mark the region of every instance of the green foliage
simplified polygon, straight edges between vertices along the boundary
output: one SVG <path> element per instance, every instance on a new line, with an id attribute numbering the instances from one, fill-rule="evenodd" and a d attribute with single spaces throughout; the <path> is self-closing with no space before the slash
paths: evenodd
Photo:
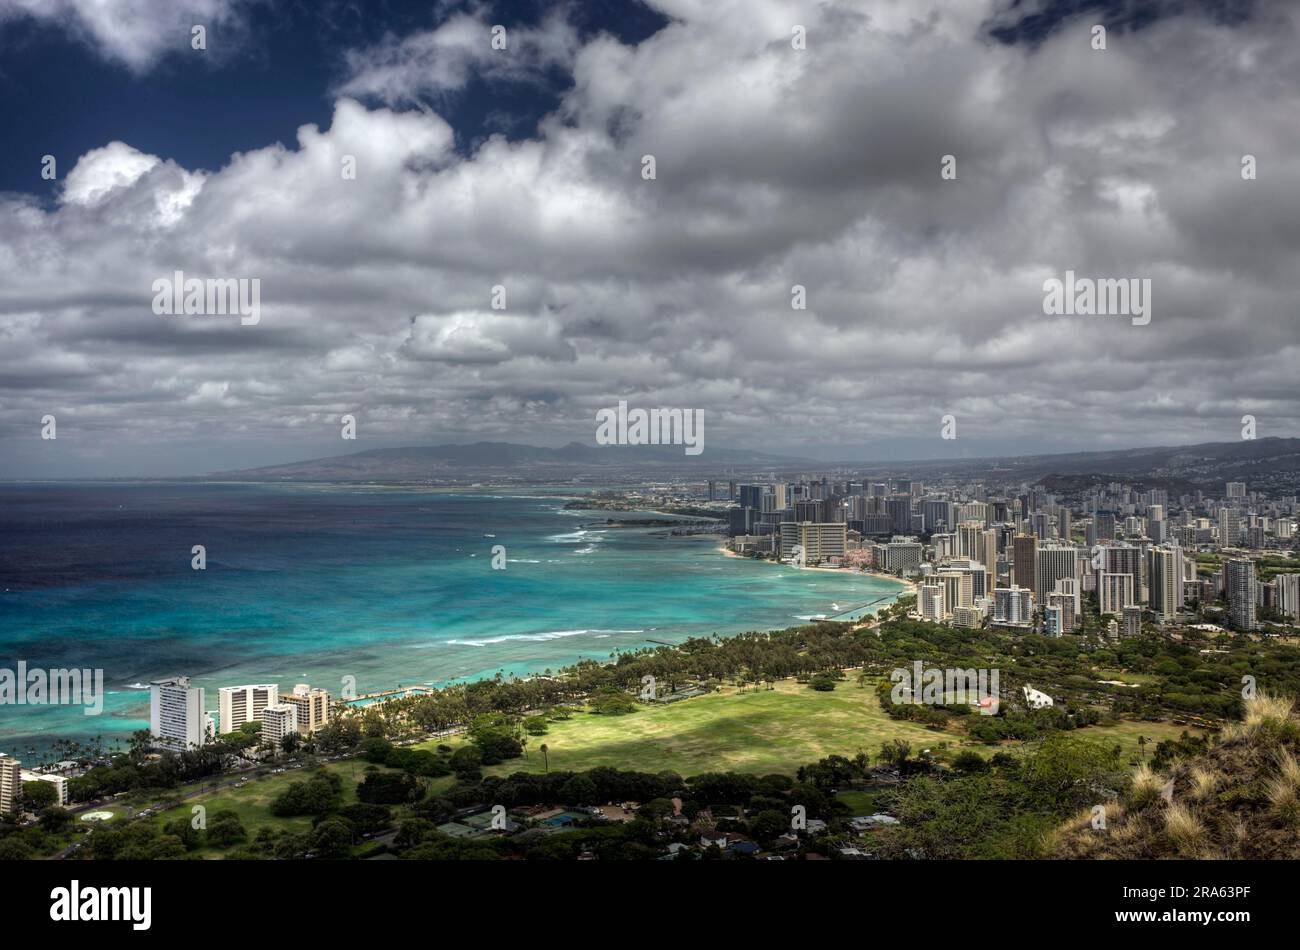
<path id="1" fill-rule="evenodd" d="M 636 704 L 632 697 L 622 690 L 612 686 L 601 687 L 589 700 L 591 710 L 594 714 L 611 716 L 626 715 L 636 711 Z"/>
<path id="2" fill-rule="evenodd" d="M 317 816 L 327 814 L 338 806 L 341 800 L 341 780 L 337 775 L 322 770 L 315 773 L 305 782 L 294 782 L 271 803 L 270 811 L 279 818 L 301 815 Z"/>
<path id="3" fill-rule="evenodd" d="M 27 811 L 38 812 L 45 808 L 57 804 L 58 800 L 58 791 L 52 783 L 41 781 L 22 782 L 22 804 Z"/>
<path id="4" fill-rule="evenodd" d="M 370 804 L 393 805 L 410 803 L 422 798 L 425 789 L 419 780 L 408 773 L 375 771 L 368 773 L 357 789 L 357 796 L 360 802 Z"/>

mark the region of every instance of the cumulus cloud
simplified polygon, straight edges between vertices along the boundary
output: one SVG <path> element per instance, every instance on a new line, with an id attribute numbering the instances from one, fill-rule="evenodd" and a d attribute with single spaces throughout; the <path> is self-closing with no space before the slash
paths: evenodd
<path id="1" fill-rule="evenodd" d="M 7 19 L 32 18 L 64 28 L 106 59 L 122 64 L 135 72 L 144 73 L 166 54 L 190 49 L 192 26 L 202 25 L 209 30 L 220 27 L 240 27 L 247 9 L 255 0 L 93 0 L 0 0 L 0 25 Z"/>
<path id="2" fill-rule="evenodd" d="M 441 102 L 450 94 L 462 90 L 473 76 L 479 75 L 497 80 L 520 82 L 537 81 L 550 69 L 570 67 L 579 45 L 576 31 L 568 21 L 563 8 L 549 14 L 538 27 L 517 27 L 488 22 L 484 11 L 455 13 L 438 27 L 403 37 L 389 36 L 373 47 L 349 51 L 346 56 L 349 74 L 338 90 L 342 95 L 375 98 L 394 106 L 423 102 L 426 97 Z"/>
<path id="3" fill-rule="evenodd" d="M 1294 434 L 1300 232 L 1300 57 L 1294 4 L 1257 3 L 1250 18 L 1230 23 L 1175 10 L 1140 29 L 1113 32 L 1105 52 L 1091 49 L 1088 16 L 1069 17 L 1037 43 L 999 43 L 988 31 L 1006 20 L 1002 2 L 824 2 L 793 17 L 785 3 L 656 0 L 670 24 L 635 47 L 602 34 L 579 43 L 556 17 L 494 61 L 482 12 L 454 16 L 436 29 L 355 52 L 328 127 L 303 126 L 295 143 L 234 154 L 222 169 L 201 175 L 115 142 L 82 156 L 53 209 L 13 195 L 0 198 L 0 302 L 6 345 L 0 352 L 0 436 L 27 433 L 43 412 L 61 411 L 60 430 L 91 444 L 257 437 L 285 448 L 334 432 L 339 412 L 357 413 L 362 438 L 390 444 L 481 437 L 557 442 L 590 437 L 594 409 L 617 402 L 704 408 L 714 442 L 787 449 L 815 443 L 849 458 L 878 438 L 937 438 L 942 414 L 956 414 L 962 440 L 1014 440 L 1025 449 L 1236 439 L 1242 413 L 1257 414 L 1260 434 Z M 556 65 L 574 82 L 532 138 L 489 137 L 466 156 L 438 111 L 408 104 L 461 86 L 475 69 L 523 77 Z M 151 281 L 172 274 L 261 279 L 263 319 L 253 328 L 212 316 L 156 317 L 149 307 Z M 1121 317 L 1044 316 L 1043 281 L 1064 274 L 1151 278 L 1155 312 L 1144 328 Z M 508 310 L 490 310 L 491 287 L 508 288 Z M 1259 179 L 1242 180 L 1242 155 L 1257 157 Z M 807 288 L 807 310 L 791 309 L 794 284 Z M 807 50 L 790 46 L 795 23 L 807 28 Z M 956 180 L 940 177 L 942 156 L 956 157 Z M 641 177 L 644 155 L 656 157 L 656 180 Z"/>

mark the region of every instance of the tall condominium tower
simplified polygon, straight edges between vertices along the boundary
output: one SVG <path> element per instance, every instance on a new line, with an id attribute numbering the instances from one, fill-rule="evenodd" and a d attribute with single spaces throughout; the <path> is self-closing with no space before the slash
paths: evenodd
<path id="1" fill-rule="evenodd" d="M 1037 591 L 1035 577 L 1037 564 L 1036 559 L 1037 539 L 1031 535 L 1019 534 L 1014 537 L 1012 552 L 1013 556 L 1012 585 L 1032 591 Z"/>
<path id="2" fill-rule="evenodd" d="M 1057 581 L 1064 579 L 1075 580 L 1078 576 L 1077 548 L 1072 545 L 1050 543 L 1037 549 L 1037 562 L 1035 594 L 1037 603 L 1046 603 L 1048 594 L 1056 590 Z"/>
<path id="3" fill-rule="evenodd" d="M 1150 607 L 1160 621 L 1171 621 L 1182 610 L 1184 603 L 1182 587 L 1183 583 L 1183 557 L 1180 547 L 1154 547 L 1149 553 Z"/>
<path id="4" fill-rule="evenodd" d="M 1257 583 L 1254 561 L 1249 559 L 1230 559 L 1224 566 L 1225 590 L 1229 605 L 1229 618 L 1233 628 L 1241 630 L 1254 630 L 1258 627 L 1256 619 Z"/>
<path id="5" fill-rule="evenodd" d="M 1238 512 L 1234 509 L 1225 507 L 1219 510 L 1219 545 L 1225 547 L 1231 547 L 1240 544 L 1240 524 Z"/>
<path id="6" fill-rule="evenodd" d="M 12 814 L 17 812 L 22 795 L 21 765 L 20 761 L 0 752 L 0 816 Z"/>
<path id="7" fill-rule="evenodd" d="M 1124 607 L 1136 604 L 1134 575 L 1127 573 L 1122 574 L 1103 571 L 1098 574 L 1097 585 L 1100 613 L 1120 616 Z"/>

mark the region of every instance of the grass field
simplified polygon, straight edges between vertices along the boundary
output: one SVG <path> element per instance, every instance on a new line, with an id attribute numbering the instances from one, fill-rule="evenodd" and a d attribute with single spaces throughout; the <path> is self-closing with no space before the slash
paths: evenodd
<path id="1" fill-rule="evenodd" d="M 711 770 L 793 774 L 799 767 L 831 754 L 851 756 L 862 750 L 876 760 L 883 741 L 905 739 L 916 752 L 947 742 L 952 750 L 968 748 L 987 755 L 999 748 L 966 742 L 960 734 L 937 732 L 909 722 L 892 720 L 884 713 L 872 691 L 844 681 L 831 692 L 819 692 L 789 680 L 778 683 L 774 690 L 742 693 L 732 690 L 658 707 L 642 707 L 630 715 L 610 717 L 578 713 L 571 720 L 552 723 L 546 736 L 530 737 L 526 758 L 484 770 L 490 774 L 544 770 L 539 745 L 546 743 L 550 769 L 578 771 L 603 766 L 650 772 L 673 771 L 686 777 Z M 1138 735 L 1154 740 L 1177 737 L 1183 728 L 1166 723 L 1121 723 L 1115 726 L 1086 728 L 1077 734 L 1099 740 L 1118 739 L 1128 759 L 1138 754 Z"/>
<path id="2" fill-rule="evenodd" d="M 876 762 L 882 742 L 898 738 L 910 743 L 914 753 L 948 743 L 950 750 L 971 749 L 984 755 L 1016 745 L 989 746 L 967 742 L 958 733 L 933 731 L 912 723 L 892 720 L 883 712 L 872 689 L 856 687 L 851 678 L 831 692 L 819 692 L 790 680 L 780 682 L 771 690 L 740 692 L 734 688 L 669 705 L 639 708 L 634 714 L 612 717 L 578 713 L 571 720 L 551 723 L 547 736 L 530 737 L 527 757 L 484 770 L 489 774 L 544 770 L 540 744 L 547 744 L 550 769 L 580 771 L 600 766 L 650 772 L 673 771 L 685 777 L 711 771 L 793 774 L 799 767 L 831 754 L 851 756 L 863 750 Z M 280 818 L 271 814 L 269 804 L 293 781 L 305 780 L 305 769 L 248 781 L 247 785 L 203 793 L 152 819 L 160 824 L 179 818 L 190 819 L 192 805 L 204 804 L 210 816 L 226 808 L 238 814 L 250 838 L 262 827 L 305 830 L 312 826 L 308 817 Z M 1139 735 L 1150 740 L 1145 752 L 1148 758 L 1159 740 L 1177 737 L 1184 729 L 1171 723 L 1123 722 L 1113 726 L 1085 728 L 1076 736 L 1120 742 L 1126 761 L 1139 757 Z M 367 764 L 357 759 L 324 765 L 343 779 L 344 804 L 351 804 Z M 861 797 L 847 803 L 855 813 L 871 813 L 877 804 L 862 793 L 846 792 Z M 435 795 L 455 781 L 451 776 L 426 781 Z M 456 747 L 466 741 L 459 737 L 432 740 L 419 747 L 432 749 L 442 742 Z M 204 848 L 195 853 L 204 857 L 220 857 L 221 850 Z"/>
<path id="3" fill-rule="evenodd" d="M 179 818 L 190 820 L 193 806 L 200 804 L 206 807 L 209 819 L 219 811 L 230 810 L 238 814 L 250 841 L 259 828 L 270 825 L 278 829 L 309 830 L 312 825 L 311 818 L 304 816 L 281 818 L 270 813 L 270 803 L 294 781 L 307 781 L 308 769 L 295 769 L 278 775 L 270 775 L 250 781 L 242 787 L 229 787 L 185 801 L 183 805 L 158 814 L 153 819 L 159 826 Z M 324 764 L 321 768 L 339 775 L 342 780 L 343 805 L 356 803 L 356 788 L 369 764 L 359 759 Z M 214 848 L 200 848 L 195 854 L 203 856 L 218 856 L 223 852 Z"/>
<path id="4" fill-rule="evenodd" d="M 551 723 L 547 736 L 530 737 L 527 756 L 485 772 L 543 771 L 542 742 L 548 746 L 549 768 L 576 771 L 602 766 L 651 772 L 673 771 L 686 776 L 712 771 L 743 771 L 757 774 L 792 773 L 800 766 L 834 753 L 851 756 L 862 750 L 875 757 L 883 741 L 896 738 L 907 740 L 917 750 L 961 738 L 932 731 L 911 723 L 891 720 L 880 708 L 872 690 L 841 682 L 833 692 L 823 693 L 786 680 L 770 691 L 729 691 L 656 707 L 642 707 L 630 715 L 611 717 L 579 713 L 567 721 Z"/>

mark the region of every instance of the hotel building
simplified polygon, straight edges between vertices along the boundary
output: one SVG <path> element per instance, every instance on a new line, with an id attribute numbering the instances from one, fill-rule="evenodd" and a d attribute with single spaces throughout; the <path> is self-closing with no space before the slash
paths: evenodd
<path id="1" fill-rule="evenodd" d="M 198 748 L 209 739 L 207 725 L 210 720 L 204 709 L 205 692 L 203 688 L 190 687 L 190 678 L 182 676 L 152 681 L 150 685 L 150 733 L 158 744 L 176 749 Z"/>
<path id="2" fill-rule="evenodd" d="M 281 704 L 294 706 L 296 713 L 297 729 L 303 735 L 308 735 L 324 726 L 329 721 L 330 694 L 324 688 L 313 688 L 306 684 L 297 684 L 292 693 L 281 697 Z"/>
<path id="3" fill-rule="evenodd" d="M 22 795 L 21 765 L 20 761 L 0 752 L 0 815 L 6 815 L 17 812 Z"/>
<path id="4" fill-rule="evenodd" d="M 261 720 L 263 724 L 261 735 L 263 745 L 278 750 L 284 738 L 288 735 L 298 733 L 297 711 L 295 706 L 287 703 L 268 705 L 261 712 Z"/>
<path id="5" fill-rule="evenodd" d="M 228 734 L 239 730 L 244 724 L 261 720 L 261 714 L 264 709 L 279 702 L 279 687 L 275 684 L 264 684 L 220 688 L 218 713 L 220 734 Z"/>

